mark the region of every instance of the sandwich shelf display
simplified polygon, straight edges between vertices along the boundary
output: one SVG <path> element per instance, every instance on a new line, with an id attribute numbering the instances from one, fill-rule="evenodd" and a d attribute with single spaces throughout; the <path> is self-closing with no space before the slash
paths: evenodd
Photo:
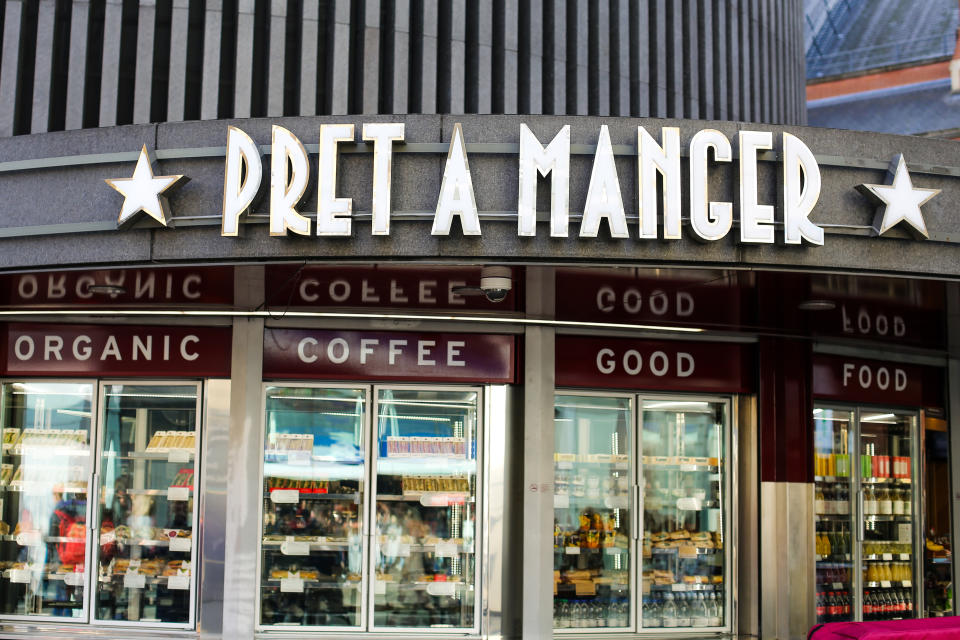
<path id="1" fill-rule="evenodd" d="M 264 629 L 364 629 L 425 630 L 476 629 L 478 622 L 477 574 L 475 556 L 477 548 L 479 390 L 470 388 L 266 385 L 265 412 L 259 626 Z"/>
<path id="2" fill-rule="evenodd" d="M 916 413 L 902 410 L 818 406 L 814 409 L 815 441 L 815 495 L 814 504 L 816 575 L 817 579 L 816 612 L 818 622 L 901 619 L 918 617 L 919 530 L 917 524 L 916 449 L 918 420 Z"/>
<path id="3" fill-rule="evenodd" d="M 729 626 L 728 536 L 731 484 L 726 470 L 729 415 L 729 401 L 682 397 L 654 398 L 583 392 L 555 397 L 555 444 L 554 627 L 560 633 L 576 633 L 586 629 L 630 632 L 637 629 L 718 631 Z"/>
<path id="4" fill-rule="evenodd" d="M 13 382 L 3 384 L 1 414 L 3 439 L 0 460 L 0 610 L 4 617 L 38 619 L 83 620 L 87 619 L 88 515 L 88 495 L 91 472 L 92 409 L 94 385 L 44 382 Z"/>
<path id="5" fill-rule="evenodd" d="M 193 533 L 196 516 L 195 489 L 197 485 L 199 383 L 81 383 L 32 381 L 4 383 L 2 397 L 3 442 L 0 481 L 2 498 L 0 604 L 4 618 L 102 623 L 140 627 L 190 628 L 194 625 L 196 544 Z"/>
<path id="6" fill-rule="evenodd" d="M 94 609 L 94 620 L 159 625 L 192 626 L 195 554 L 194 525 L 196 519 L 198 386 L 194 384 L 111 384 L 102 384 L 101 403 L 102 426 L 99 441 L 100 464 L 97 476 L 97 524 L 95 544 L 98 571 Z"/>

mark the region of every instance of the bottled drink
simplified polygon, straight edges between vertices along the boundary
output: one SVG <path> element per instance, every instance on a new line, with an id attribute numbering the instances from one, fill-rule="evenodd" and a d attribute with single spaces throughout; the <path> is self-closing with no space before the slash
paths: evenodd
<path id="1" fill-rule="evenodd" d="M 643 627 L 658 627 L 663 626 L 659 616 L 659 608 L 656 599 L 652 597 L 644 599 L 643 608 Z M 610 626 L 619 626 L 619 603 L 616 603 L 613 607 L 617 616 L 617 622 Z"/>
<path id="2" fill-rule="evenodd" d="M 891 493 L 891 491 L 887 489 L 881 489 L 878 499 L 878 510 L 881 515 L 892 515 L 893 511 Z"/>
<path id="3" fill-rule="evenodd" d="M 824 498 L 824 492 L 821 486 L 817 486 L 815 497 L 815 513 L 820 514 L 826 513 L 825 509 Z"/>
<path id="4" fill-rule="evenodd" d="M 689 595 L 680 593 L 676 599 L 677 611 L 677 627 L 687 627 L 691 626 L 691 609 Z"/>
<path id="5" fill-rule="evenodd" d="M 693 602 L 692 606 L 691 623 L 693 627 L 704 627 L 708 626 L 708 616 L 707 605 L 703 595 L 703 593 L 698 593 L 696 598 Z"/>
<path id="6" fill-rule="evenodd" d="M 662 623 L 663 627 L 670 628 L 677 626 L 678 610 L 672 594 L 673 593 L 667 592 L 664 597 L 664 603 L 662 609 Z"/>
<path id="7" fill-rule="evenodd" d="M 606 627 L 606 620 L 602 604 L 595 600 L 591 607 L 591 614 L 592 622 L 591 626 L 596 627 Z"/>
<path id="8" fill-rule="evenodd" d="M 816 614 L 818 622 L 827 622 L 826 618 L 827 612 L 826 604 L 823 592 L 818 592 L 816 596 Z"/>
<path id="9" fill-rule="evenodd" d="M 624 627 L 629 626 L 630 602 L 625 598 L 620 600 L 619 605 L 619 613 L 618 618 L 620 627 Z M 661 608 L 658 602 L 658 610 Z"/>
<path id="10" fill-rule="evenodd" d="M 839 490 L 840 493 L 838 506 L 839 508 L 838 513 L 844 515 L 848 515 L 850 512 L 849 497 L 849 493 L 846 485 L 842 485 Z"/>
<path id="11" fill-rule="evenodd" d="M 849 592 L 844 591 L 841 596 L 843 608 L 841 613 L 843 620 L 849 620 L 851 617 L 851 612 L 852 612 L 850 599 Z"/>
<path id="12" fill-rule="evenodd" d="M 892 489 L 893 499 L 892 507 L 894 515 L 903 515 L 908 512 L 905 508 L 904 495 L 907 492 L 896 489 Z"/>
<path id="13" fill-rule="evenodd" d="M 571 625 L 571 611 L 569 603 L 567 600 L 562 600 L 559 609 L 559 614 L 557 617 L 557 628 L 569 628 Z"/>
<path id="14" fill-rule="evenodd" d="M 709 595 L 708 602 L 709 626 L 721 626 L 723 622 L 722 600 L 718 599 L 716 593 L 712 592 Z"/>
<path id="15" fill-rule="evenodd" d="M 606 627 L 615 627 L 619 626 L 617 617 L 618 613 L 618 602 L 612 599 L 608 604 L 606 611 L 607 616 Z M 644 609 L 644 623 L 646 626 L 646 612 Z"/>
<path id="16" fill-rule="evenodd" d="M 865 591 L 864 593 L 862 609 L 862 617 L 864 621 L 869 621 L 873 619 L 873 601 L 871 591 Z"/>
<path id="17" fill-rule="evenodd" d="M 581 628 L 585 626 L 585 622 L 584 609 L 582 601 L 576 600 L 572 608 L 571 617 L 571 627 L 576 628 Z"/>
<path id="18" fill-rule="evenodd" d="M 873 487 L 869 486 L 864 491 L 863 511 L 865 515 L 877 515 L 877 501 Z"/>

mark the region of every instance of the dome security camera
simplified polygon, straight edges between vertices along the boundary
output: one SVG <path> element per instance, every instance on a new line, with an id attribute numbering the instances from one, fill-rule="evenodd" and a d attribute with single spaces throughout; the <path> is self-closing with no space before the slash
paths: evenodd
<path id="1" fill-rule="evenodd" d="M 488 266 L 481 270 L 480 288 L 488 300 L 492 302 L 502 302 L 507 296 L 512 287 L 511 272 L 510 268 L 506 267 Z"/>

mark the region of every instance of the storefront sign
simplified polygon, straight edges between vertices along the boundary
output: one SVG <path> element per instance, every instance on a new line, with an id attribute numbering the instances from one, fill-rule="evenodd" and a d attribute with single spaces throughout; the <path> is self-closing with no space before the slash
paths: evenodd
<path id="1" fill-rule="evenodd" d="M 300 307 L 411 308 L 429 310 L 488 310 L 506 311 L 515 310 L 517 298 L 512 289 L 502 302 L 492 302 L 482 295 L 460 295 L 458 287 L 475 286 L 481 279 L 481 266 L 419 267 L 393 267 L 298 265 L 267 265 L 265 277 L 265 290 L 270 294 L 269 303 L 271 307 L 282 306 Z"/>
<path id="2" fill-rule="evenodd" d="M 13 323 L 6 326 L 6 340 L 5 375 L 30 376 L 119 376 L 230 377 L 231 332 L 230 328 L 105 325 L 54 325 Z"/>
<path id="3" fill-rule="evenodd" d="M 743 345 L 727 343 L 634 340 L 630 339 L 569 336 L 557 336 L 555 350 L 556 386 L 561 387 L 590 387 L 728 393 L 751 392 L 750 368 L 746 360 L 746 350 Z"/>
<path id="4" fill-rule="evenodd" d="M 550 177 L 550 237 L 596 238 L 604 228 L 613 239 L 681 239 L 683 219 L 690 220 L 686 236 L 705 242 L 721 241 L 734 231 L 743 244 L 775 244 L 778 223 L 782 225 L 781 242 L 787 245 L 824 244 L 824 229 L 808 219 L 818 202 L 822 186 L 819 166 L 812 151 L 797 137 L 785 131 L 776 140 L 773 132 L 741 130 L 733 141 L 720 131 L 704 128 L 682 142 L 679 127 L 663 127 L 658 134 L 638 125 L 636 132 L 637 189 L 634 194 L 623 194 L 608 126 L 601 124 L 578 231 L 570 229 L 570 185 L 571 127 L 565 124 L 545 146 L 526 125 L 520 123 L 517 210 L 517 236 L 537 235 L 537 176 Z M 313 220 L 299 210 L 311 179 L 309 156 L 301 140 L 282 125 L 272 126 L 269 168 L 269 235 L 286 236 L 350 237 L 353 233 L 353 198 L 337 197 L 339 145 L 358 142 L 357 127 L 351 123 L 330 123 L 318 125 L 317 214 Z M 432 236 L 449 236 L 457 221 L 464 236 L 481 236 L 480 220 L 462 127 L 458 122 L 453 127 L 432 224 Z M 247 133 L 233 126 L 227 128 L 221 223 L 222 236 L 238 236 L 241 216 L 251 208 L 266 176 L 259 146 Z M 875 225 L 879 235 L 896 226 L 905 226 L 920 237 L 928 237 L 920 207 L 939 191 L 914 187 L 901 154 L 893 158 L 887 184 L 860 184 L 862 194 L 878 204 Z M 406 142 L 404 123 L 365 122 L 358 138 L 372 147 L 371 236 L 389 236 L 392 212 L 391 201 L 394 144 Z M 154 176 L 144 146 L 132 178 L 107 178 L 106 182 L 124 196 L 118 227 L 141 210 L 165 226 L 170 215 L 164 193 L 187 180 L 184 175 Z M 777 203 L 760 201 L 758 162 L 761 154 L 777 150 L 780 180 Z M 719 194 L 709 192 L 709 168 L 723 165 L 738 166 L 735 201 L 714 200 Z M 625 198 L 633 198 L 639 215 L 635 230 L 628 227 Z M 683 155 L 687 157 L 688 185 L 684 185 Z"/>
<path id="5" fill-rule="evenodd" d="M 942 372 L 937 368 L 901 363 L 830 355 L 816 354 L 813 361 L 813 397 L 844 402 L 919 407 L 943 407 Z"/>
<path id="6" fill-rule="evenodd" d="M 0 276 L 0 304 L 7 306 L 26 307 L 128 305 L 144 306 L 233 305 L 233 269 L 229 267 L 171 267 L 167 268 L 149 268 L 53 271 Z"/>
<path id="7" fill-rule="evenodd" d="M 335 331 L 288 329 L 266 329 L 264 335 L 263 374 L 264 378 L 304 378 L 338 380 L 383 379 L 403 381 L 426 380 L 457 382 L 509 383 L 514 381 L 514 337 L 509 335 L 483 334 Z"/>
<path id="8" fill-rule="evenodd" d="M 651 323 L 676 323 L 701 326 L 737 326 L 740 321 L 740 290 L 735 279 L 717 278 L 717 273 L 688 272 L 684 274 L 664 274 L 658 278 L 639 277 L 633 269 L 561 268 L 556 269 L 556 311 L 558 319 L 590 322 Z"/>

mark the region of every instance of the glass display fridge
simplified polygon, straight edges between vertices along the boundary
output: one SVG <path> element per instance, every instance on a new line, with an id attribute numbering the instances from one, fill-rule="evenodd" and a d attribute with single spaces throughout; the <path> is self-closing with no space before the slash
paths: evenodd
<path id="1" fill-rule="evenodd" d="M 817 405 L 814 410 L 815 484 L 814 489 L 816 604 L 816 622 L 901 619 L 917 617 L 920 610 L 918 585 L 920 528 L 916 477 L 918 415 L 914 412 L 861 407 L 845 408 Z"/>
<path id="2" fill-rule="evenodd" d="M 422 633 L 426 630 L 476 631 L 479 626 L 478 573 L 475 558 L 478 541 L 479 469 L 480 389 L 473 388 L 266 385 L 261 548 L 259 627 L 265 629 L 363 630 L 386 629 Z"/>
<path id="3" fill-rule="evenodd" d="M 729 632 L 732 619 L 733 586 L 729 544 L 732 523 L 733 485 L 728 469 L 731 432 L 730 403 L 728 399 L 703 399 L 692 397 L 648 397 L 580 392 L 557 396 L 555 407 L 555 598 L 554 625 L 559 633 L 638 631 Z"/>
<path id="4" fill-rule="evenodd" d="M 199 383 L 123 383 L 9 382 L 3 385 L 1 414 L 3 433 L 0 511 L 2 515 L 0 602 L 4 618 L 46 619 L 137 626 L 191 628 L 194 624 L 196 547 L 193 532 L 197 506 L 193 496 L 199 449 L 198 433 Z"/>

